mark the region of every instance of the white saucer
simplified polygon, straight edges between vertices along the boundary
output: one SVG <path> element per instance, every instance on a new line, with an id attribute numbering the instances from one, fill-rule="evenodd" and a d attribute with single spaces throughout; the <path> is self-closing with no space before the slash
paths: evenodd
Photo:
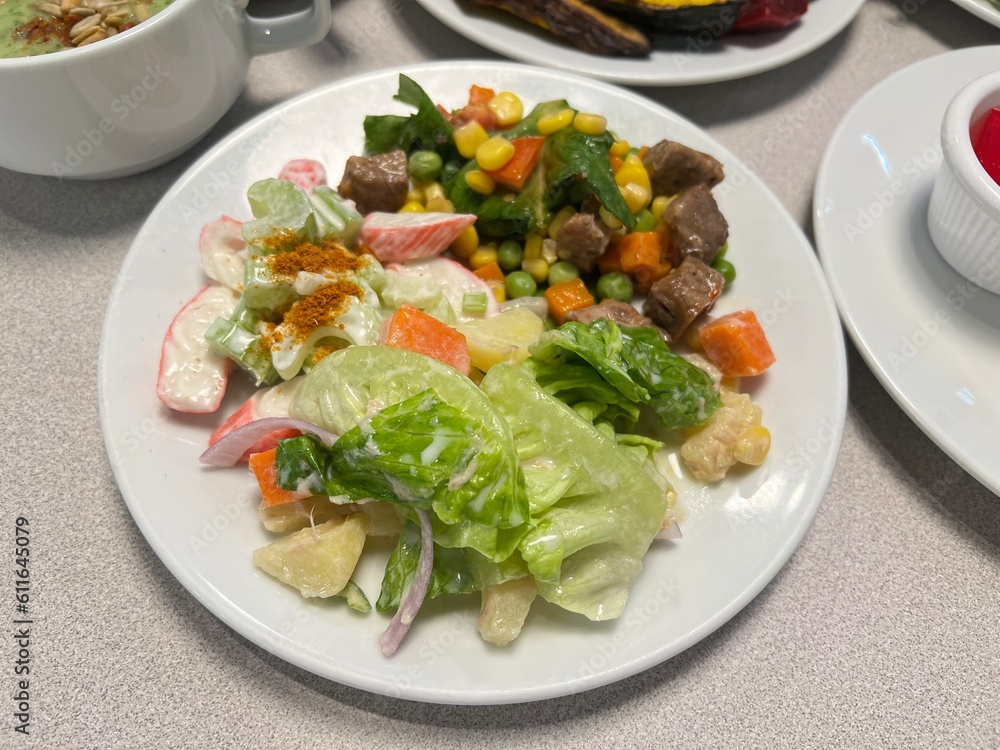
<path id="1" fill-rule="evenodd" d="M 930 240 L 926 218 L 930 193 L 941 158 L 939 128 L 947 104 L 966 83 L 1000 68 L 1000 45 L 955 51 L 916 63 L 888 78 L 863 97 L 845 117 L 829 143 L 819 171 L 814 198 L 814 218 L 817 247 L 842 318 L 854 342 L 882 384 L 919 427 L 952 458 L 993 492 L 1000 495 L 1000 297 L 968 283 L 943 260 Z"/>

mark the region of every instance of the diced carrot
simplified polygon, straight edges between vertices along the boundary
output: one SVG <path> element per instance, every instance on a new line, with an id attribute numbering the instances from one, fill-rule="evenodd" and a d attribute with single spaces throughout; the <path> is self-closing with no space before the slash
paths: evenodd
<path id="1" fill-rule="evenodd" d="M 438 110 L 449 123 L 452 121 L 453 116 L 451 112 L 442 105 L 439 102 L 436 106 Z"/>
<path id="2" fill-rule="evenodd" d="M 564 321 L 566 314 L 572 311 L 595 305 L 595 300 L 580 278 L 570 281 L 549 286 L 545 292 L 545 297 L 548 303 L 549 310 L 556 322 L 561 325 Z"/>
<path id="3" fill-rule="evenodd" d="M 603 255 L 598 260 L 598 267 L 601 274 L 605 274 L 622 271 L 620 252 L 620 248 L 618 243 L 610 243 Z"/>
<path id="4" fill-rule="evenodd" d="M 609 158 L 611 169 L 613 173 L 617 173 L 624 161 L 619 157 L 612 154 Z"/>
<path id="5" fill-rule="evenodd" d="M 643 146 L 639 148 L 639 149 L 637 154 L 640 160 L 643 160 L 645 156 L 649 149 L 649 146 Z"/>
<path id="6" fill-rule="evenodd" d="M 760 374 L 775 362 L 775 356 L 764 331 L 753 311 L 743 310 L 717 318 L 700 328 L 700 340 L 708 359 L 719 368 L 725 377 L 742 377 Z"/>
<path id="7" fill-rule="evenodd" d="M 624 236 L 617 244 L 620 255 L 621 271 L 633 277 L 638 292 L 646 294 L 654 283 L 668 274 L 672 267 L 670 263 L 661 261 L 661 234 L 655 231 L 633 232 Z"/>
<path id="8" fill-rule="evenodd" d="M 486 281 L 495 281 L 504 282 L 505 278 L 504 273 L 496 261 L 490 263 L 475 270 L 475 275 Z"/>
<path id="9" fill-rule="evenodd" d="M 496 116 L 488 106 L 489 102 L 494 98 L 496 94 L 494 89 L 473 84 L 470 88 L 468 104 L 459 111 L 454 117 L 453 124 L 459 125 L 475 120 L 486 130 L 491 131 L 500 128 Z"/>
<path id="10" fill-rule="evenodd" d="M 480 86 L 474 84 L 470 87 L 468 104 L 473 106 L 480 105 L 486 105 L 496 96 L 494 89 Z"/>
<path id="11" fill-rule="evenodd" d="M 262 495 L 262 506 L 268 507 L 301 500 L 312 495 L 307 491 L 292 491 L 282 488 L 278 483 L 278 474 L 275 462 L 276 447 L 267 451 L 251 455 L 249 459 L 249 466 L 255 477 L 260 487 Z"/>
<path id="12" fill-rule="evenodd" d="M 422 311 L 409 305 L 402 305 L 383 325 L 380 344 L 405 349 L 431 357 L 451 366 L 466 375 L 470 372 L 471 363 L 467 341 L 462 333 Z"/>
<path id="13" fill-rule="evenodd" d="M 512 190 L 522 190 L 527 181 L 535 169 L 545 141 L 545 136 L 526 136 L 510 140 L 515 150 L 511 159 L 502 168 L 495 170 L 482 170 L 496 183 Z"/>

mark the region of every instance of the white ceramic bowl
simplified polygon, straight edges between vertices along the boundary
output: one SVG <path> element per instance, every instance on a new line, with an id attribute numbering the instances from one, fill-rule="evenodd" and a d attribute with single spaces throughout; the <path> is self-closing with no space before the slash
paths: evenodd
<path id="1" fill-rule="evenodd" d="M 27 173 L 78 179 L 108 178 L 136 173 L 161 164 L 193 145 L 221 118 L 241 93 L 252 56 L 319 42 L 330 28 L 330 0 L 313 0 L 312 7 L 280 18 L 257 19 L 244 12 L 248 0 L 176 0 L 166 9 L 132 29 L 95 44 L 32 57 L 0 59 L 0 167 Z"/>
<path id="2" fill-rule="evenodd" d="M 991 109 L 1000 106 L 1000 73 L 994 73 L 978 79 L 960 91 L 948 106 L 941 127 L 943 162 L 935 181 L 928 213 L 928 224 L 931 236 L 942 257 L 959 273 L 986 290 L 1000 294 L 1000 187 L 984 169 L 974 151 L 973 142 L 977 128 Z"/>

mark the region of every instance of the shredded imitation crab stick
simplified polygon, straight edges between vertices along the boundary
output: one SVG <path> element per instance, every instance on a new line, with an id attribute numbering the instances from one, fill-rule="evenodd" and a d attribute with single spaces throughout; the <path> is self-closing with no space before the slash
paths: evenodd
<path id="1" fill-rule="evenodd" d="M 433 257 L 443 252 L 464 230 L 475 222 L 477 217 L 473 214 L 456 214 L 432 212 L 403 214 L 374 212 L 365 216 L 360 235 L 361 243 L 367 247 L 378 260 L 385 262 L 399 262 L 413 259 Z"/>
<path id="2" fill-rule="evenodd" d="M 212 351 L 204 333 L 215 318 L 231 316 L 236 306 L 237 298 L 228 288 L 213 284 L 205 287 L 180 310 L 173 320 L 163 341 L 157 385 L 157 395 L 164 404 L 174 410 L 193 413 L 216 412 L 225 393 L 231 363 L 229 359 Z"/>
<path id="3" fill-rule="evenodd" d="M 317 161 L 310 159 L 297 159 L 288 162 L 279 173 L 278 179 L 288 180 L 304 190 L 309 191 L 318 186 L 327 185 L 326 171 L 323 165 Z"/>
<path id="4" fill-rule="evenodd" d="M 208 277 L 235 291 L 241 291 L 244 280 L 245 263 L 248 253 L 242 234 L 242 223 L 225 215 L 219 219 L 208 223 L 203 228 L 199 237 L 199 253 L 203 269 Z"/>

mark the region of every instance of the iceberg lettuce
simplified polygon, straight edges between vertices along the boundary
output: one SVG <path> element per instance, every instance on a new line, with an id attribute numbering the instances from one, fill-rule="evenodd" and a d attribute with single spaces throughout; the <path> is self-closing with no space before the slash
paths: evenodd
<path id="1" fill-rule="evenodd" d="M 531 514 L 528 529 L 517 548 L 544 599 L 594 620 L 613 619 L 622 613 L 630 585 L 641 569 L 643 555 L 660 527 L 668 507 L 663 489 L 652 479 L 636 456 L 586 421 L 564 403 L 546 393 L 523 367 L 501 364 L 489 369 L 480 386 L 510 424 L 518 456 L 525 470 Z"/>

